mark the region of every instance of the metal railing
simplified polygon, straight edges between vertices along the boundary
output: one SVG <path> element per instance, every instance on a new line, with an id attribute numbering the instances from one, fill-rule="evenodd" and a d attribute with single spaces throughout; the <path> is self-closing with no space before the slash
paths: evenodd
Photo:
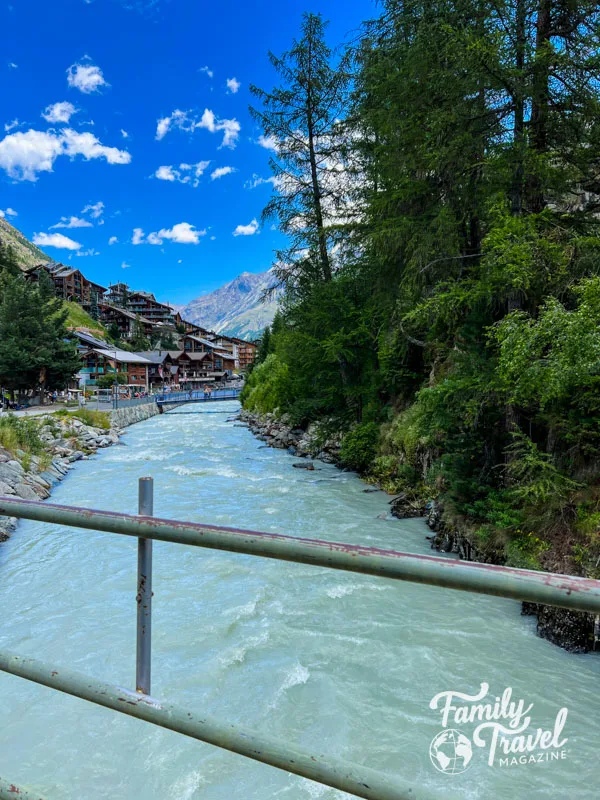
<path id="1" fill-rule="evenodd" d="M 219 389 L 211 390 L 206 392 L 202 390 L 195 390 L 165 393 L 160 393 L 154 396 L 158 405 L 192 402 L 203 402 L 221 400 L 238 399 L 241 392 L 241 388 L 229 388 L 227 389 Z"/>
<path id="2" fill-rule="evenodd" d="M 285 745 L 254 731 L 241 729 L 151 697 L 151 670 L 152 539 L 245 554 L 495 596 L 556 606 L 600 614 L 600 581 L 570 576 L 460 561 L 437 556 L 416 555 L 373 547 L 154 518 L 152 503 L 152 478 L 141 478 L 139 487 L 138 516 L 0 497 L 0 514 L 92 530 L 138 537 L 136 693 L 35 659 L 0 651 L 0 670 L 180 733 L 363 798 L 374 800 L 430 800 L 436 796 L 409 781 L 337 759 L 314 755 Z M 18 789 L 0 778 L 0 800 L 40 797 Z"/>

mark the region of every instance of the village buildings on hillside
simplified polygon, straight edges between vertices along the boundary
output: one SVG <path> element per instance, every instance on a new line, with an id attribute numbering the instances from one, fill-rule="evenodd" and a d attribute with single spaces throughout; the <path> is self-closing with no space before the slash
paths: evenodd
<path id="1" fill-rule="evenodd" d="M 122 345 L 108 343 L 84 329 L 73 330 L 81 361 L 81 369 L 76 377 L 81 387 L 93 387 L 100 377 L 111 374 L 124 376 L 128 387 L 142 391 L 163 390 L 168 387 L 177 390 L 199 389 L 210 383 L 227 380 L 247 369 L 256 357 L 257 344 L 215 333 L 181 318 L 180 314 L 168 305 L 157 301 L 153 294 L 145 291 L 133 291 L 126 283 L 117 283 L 104 287 L 86 279 L 80 270 L 54 262 L 33 267 L 27 271 L 26 278 L 38 281 L 41 269 L 45 271 L 53 282 L 57 296 L 79 304 L 94 318 L 118 331 Z M 132 352 L 125 346 L 141 330 L 149 341 L 157 342 L 152 350 Z M 159 345 L 166 337 L 173 347 L 166 348 Z"/>

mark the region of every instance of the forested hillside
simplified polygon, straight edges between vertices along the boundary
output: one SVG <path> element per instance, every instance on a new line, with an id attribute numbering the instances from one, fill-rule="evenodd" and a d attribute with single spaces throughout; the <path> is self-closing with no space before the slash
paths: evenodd
<path id="1" fill-rule="evenodd" d="M 278 255 L 276 271 L 287 292 L 282 310 L 262 343 L 260 364 L 251 375 L 243 399 L 248 410 L 287 414 L 295 426 L 321 420 L 325 431 L 343 431 L 343 461 L 418 504 L 435 498 L 447 530 L 465 539 L 484 560 L 600 576 L 600 243 L 598 225 L 600 198 L 599 10 L 596 3 L 547 0 L 424 2 L 387 0 L 347 50 L 332 53 L 326 44 L 326 26 L 318 16 L 306 15 L 298 39 L 284 56 L 271 56 L 281 84 L 267 91 L 255 87 L 255 117 L 278 147 L 271 163 L 278 190 L 265 212 L 288 234 L 289 248 Z"/>

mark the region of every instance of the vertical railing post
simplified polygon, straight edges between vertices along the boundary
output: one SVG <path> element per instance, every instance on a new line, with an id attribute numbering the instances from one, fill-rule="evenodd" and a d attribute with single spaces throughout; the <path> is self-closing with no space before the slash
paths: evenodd
<path id="1" fill-rule="evenodd" d="M 136 691 L 146 694 L 150 694 L 151 688 L 151 615 L 152 593 L 152 539 L 138 538 L 137 609 L 136 685 Z M 144 516 L 153 516 L 153 479 L 148 477 L 139 478 L 139 501 L 138 514 Z"/>

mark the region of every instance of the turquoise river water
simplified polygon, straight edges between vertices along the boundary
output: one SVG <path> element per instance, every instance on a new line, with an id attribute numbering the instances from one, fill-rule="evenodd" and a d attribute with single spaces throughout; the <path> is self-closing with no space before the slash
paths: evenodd
<path id="1" fill-rule="evenodd" d="M 568 654 L 535 636 L 533 619 L 522 617 L 516 602 L 239 555 L 154 542 L 153 695 L 287 741 L 312 752 L 330 754 L 413 780 L 446 797 L 486 800 L 594 799 L 600 797 L 598 758 L 600 739 L 600 657 Z M 155 515 L 385 547 L 419 553 L 430 552 L 424 522 L 377 518 L 389 509 L 383 492 L 364 493 L 365 485 L 354 475 L 326 465 L 313 472 L 291 468 L 295 459 L 283 451 L 267 448 L 229 418 L 240 406 L 230 402 L 177 410 L 129 428 L 123 442 L 78 465 L 54 493 L 51 502 L 136 513 L 138 477 L 151 474 L 155 480 Z M 191 800 L 268 800 L 341 799 L 348 795 L 0 672 L 0 775 L 40 791 L 49 800 Z M 134 684 L 136 540 L 24 521 L 9 541 L 0 546 L 0 648 L 34 656 L 126 687 Z M 449 690 L 475 696 L 483 682 L 488 684 L 491 703 L 510 686 L 513 702 L 522 698 L 532 720 L 528 732 L 552 728 L 560 708 L 568 708 L 559 758 L 545 760 L 550 751 L 537 749 L 532 763 L 488 764 L 489 746 L 473 747 L 467 770 L 456 775 L 437 770 L 430 757 L 430 743 L 444 728 L 439 710 L 429 708 L 432 696 Z M 446 723 L 471 740 L 476 722 Z"/>

